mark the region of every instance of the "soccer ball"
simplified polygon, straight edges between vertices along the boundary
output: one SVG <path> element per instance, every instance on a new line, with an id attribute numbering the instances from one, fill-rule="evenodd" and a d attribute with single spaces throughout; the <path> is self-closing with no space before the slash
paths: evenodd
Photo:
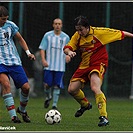
<path id="1" fill-rule="evenodd" d="M 62 118 L 61 117 L 61 113 L 59 111 L 52 109 L 48 111 L 45 115 L 45 120 L 47 124 L 51 124 L 52 125 L 53 124 L 60 123 Z"/>

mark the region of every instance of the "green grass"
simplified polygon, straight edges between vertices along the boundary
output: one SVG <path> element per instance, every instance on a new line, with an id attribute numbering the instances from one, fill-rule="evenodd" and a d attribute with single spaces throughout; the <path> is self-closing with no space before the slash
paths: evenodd
<path id="1" fill-rule="evenodd" d="M 70 97 L 64 98 L 66 97 L 60 97 L 58 105 L 59 111 L 60 111 L 62 115 L 62 119 L 61 123 L 53 125 L 49 125 L 45 122 L 44 117 L 45 113 L 50 109 L 44 109 L 43 104 L 44 99 L 42 97 L 40 98 L 30 98 L 27 108 L 27 110 L 32 122 L 30 123 L 26 123 L 22 122 L 21 124 L 17 124 L 11 123 L 9 115 L 5 108 L 4 103 L 2 98 L 0 98 L 0 110 L 0 126 L 10 126 L 10 127 L 14 126 L 16 127 L 16 131 L 133 131 L 133 101 L 128 99 L 107 99 L 107 108 L 110 125 L 105 127 L 98 127 L 97 125 L 99 121 L 98 116 L 99 118 L 99 113 L 97 108 L 95 102 L 94 98 L 89 99 L 93 105 L 93 106 L 92 110 L 86 111 L 83 116 L 79 117 L 80 118 L 75 118 L 74 115 L 76 111 L 79 107 L 78 103 L 73 99 Z M 19 104 L 19 99 L 15 97 L 15 106 L 17 107 Z M 20 119 L 22 118 L 18 115 Z"/>

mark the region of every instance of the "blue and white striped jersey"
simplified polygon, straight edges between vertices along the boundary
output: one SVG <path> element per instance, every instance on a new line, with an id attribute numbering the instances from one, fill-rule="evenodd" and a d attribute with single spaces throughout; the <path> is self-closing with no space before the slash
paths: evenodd
<path id="1" fill-rule="evenodd" d="M 60 35 L 59 36 L 55 35 L 54 30 L 48 32 L 46 32 L 43 37 L 39 47 L 39 49 L 45 50 L 46 52 L 46 61 L 47 61 L 49 66 L 43 69 L 54 71 L 59 71 L 63 72 L 65 71 L 65 67 L 66 63 L 65 60 L 65 56 L 66 56 L 63 51 L 64 46 L 69 42 L 70 38 L 67 34 L 62 31 Z"/>
<path id="2" fill-rule="evenodd" d="M 5 24 L 3 25 L 5 26 L 0 27 L 0 64 L 9 65 L 7 66 L 16 65 L 21 65 L 21 61 L 15 45 L 13 40 L 13 36 L 17 33 L 19 29 L 16 25 L 16 24 L 11 21 L 7 20 Z"/>

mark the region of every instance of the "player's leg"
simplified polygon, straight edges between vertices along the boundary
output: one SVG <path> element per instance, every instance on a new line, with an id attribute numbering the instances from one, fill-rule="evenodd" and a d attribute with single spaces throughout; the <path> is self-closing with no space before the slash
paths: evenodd
<path id="1" fill-rule="evenodd" d="M 47 85 L 49 84 L 44 83 L 44 89 L 45 99 L 44 104 L 44 108 L 48 108 L 50 104 L 50 102 L 52 99 L 52 95 L 51 94 L 52 88 Z"/>
<path id="2" fill-rule="evenodd" d="M 54 86 L 53 91 L 53 100 L 52 109 L 57 109 L 57 105 L 59 98 L 60 92 L 60 88 L 58 86 Z"/>
<path id="3" fill-rule="evenodd" d="M 86 69 L 77 69 L 73 76 L 72 77 L 70 81 L 70 83 L 68 89 L 69 94 L 73 96 L 75 100 L 79 103 L 81 107 L 79 109 L 75 114 L 75 117 L 79 117 L 80 116 L 87 110 L 91 109 L 92 107 L 92 105 L 85 96 L 84 92 L 82 90 L 84 86 L 84 83 L 87 83 L 89 79 L 88 78 L 89 71 L 87 67 Z"/>
<path id="4" fill-rule="evenodd" d="M 53 77 L 53 72 L 48 70 L 44 70 L 44 77 L 43 75 L 44 79 L 43 77 L 44 89 L 45 100 L 44 103 L 44 108 L 48 108 L 50 104 L 50 102 L 52 98 L 51 92 L 52 90 L 51 85 L 52 87 Z"/>
<path id="5" fill-rule="evenodd" d="M 37 95 L 34 91 L 34 88 L 35 84 L 34 83 L 35 81 L 33 77 L 29 77 L 31 78 L 28 78 L 29 86 L 30 84 L 30 89 L 29 93 L 30 97 L 37 97 Z"/>
<path id="6" fill-rule="evenodd" d="M 12 66 L 12 70 L 10 74 L 10 75 L 12 78 L 17 89 L 21 88 L 20 95 L 19 93 L 20 97 L 20 104 L 18 108 L 17 109 L 17 113 L 19 113 L 22 117 L 24 122 L 30 122 L 30 119 L 27 113 L 26 109 L 29 99 L 29 93 L 30 87 L 28 81 L 28 79 L 24 70 L 21 66 L 14 66 L 13 68 Z"/>
<path id="7" fill-rule="evenodd" d="M 100 121 L 98 125 L 99 126 L 105 126 L 110 123 L 108 122 L 107 118 L 106 103 L 106 98 L 104 94 L 101 90 L 102 80 L 100 77 L 98 72 L 93 72 L 92 74 L 91 72 L 90 80 L 91 90 L 94 92 L 97 106 L 100 114 L 100 118 L 99 116 Z"/>
<path id="8" fill-rule="evenodd" d="M 28 82 L 27 82 L 21 87 L 20 96 L 20 104 L 18 108 L 17 109 L 17 113 L 18 113 L 22 116 L 23 120 L 23 121 L 28 123 L 31 122 L 26 110 L 27 105 L 29 100 L 29 91 L 30 87 Z"/>
<path id="9" fill-rule="evenodd" d="M 80 116 L 87 110 L 91 109 L 92 107 L 91 103 L 88 101 L 84 94 L 84 93 L 81 88 L 82 88 L 82 82 L 79 80 L 75 81 L 71 81 L 68 88 L 68 91 L 71 96 L 73 96 L 73 97 L 80 105 L 81 106 L 75 114 L 75 117 L 79 117 Z"/>
<path id="10" fill-rule="evenodd" d="M 1 73 L 0 76 L 0 80 L 2 95 L 3 98 L 7 109 L 11 118 L 14 123 L 21 123 L 21 122 L 18 117 L 17 117 L 15 108 L 14 101 L 13 97 L 11 93 L 10 83 L 9 79 L 7 75 L 3 73 Z"/>
<path id="11" fill-rule="evenodd" d="M 64 72 L 54 72 L 54 78 L 53 85 L 54 83 L 53 92 L 53 102 L 52 107 L 53 109 L 57 109 L 57 104 L 59 99 L 60 91 L 61 87 L 63 90 L 64 86 L 63 80 Z"/>

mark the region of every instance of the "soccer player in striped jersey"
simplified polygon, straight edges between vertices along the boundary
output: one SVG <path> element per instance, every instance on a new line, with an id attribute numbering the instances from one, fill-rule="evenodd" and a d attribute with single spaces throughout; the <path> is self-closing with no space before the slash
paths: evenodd
<path id="1" fill-rule="evenodd" d="M 94 92 L 97 106 L 100 114 L 100 118 L 99 116 L 100 121 L 97 126 L 105 126 L 109 124 L 106 108 L 106 98 L 104 94 L 101 89 L 101 87 L 103 79 L 106 69 L 108 65 L 108 56 L 105 45 L 107 44 L 115 41 L 124 39 L 124 37 L 133 37 L 133 34 L 129 33 L 129 32 L 103 27 L 93 27 L 89 25 L 89 22 L 86 17 L 82 16 L 80 16 L 75 19 L 75 27 L 76 31 L 74 35 L 72 37 L 70 41 L 64 48 L 64 53 L 72 58 L 77 55 L 76 54 L 75 50 L 80 50 L 81 56 L 82 59 L 78 68 L 71 78 L 70 83 L 68 89 L 68 91 L 73 97 L 81 106 L 79 110 L 75 113 L 75 117 L 80 117 L 84 112 L 84 111 L 88 110 L 92 108 L 92 104 L 88 101 L 84 94 L 83 90 L 84 84 L 90 81 L 90 86 L 92 91 Z"/>
<path id="2" fill-rule="evenodd" d="M 19 30 L 18 26 L 13 22 L 8 20 L 9 13 L 7 9 L 3 6 L 0 6 L 0 83 L 2 90 L 2 96 L 4 100 L 5 104 L 11 118 L 12 122 L 17 123 L 21 123 L 20 119 L 17 116 L 15 108 L 13 96 L 12 97 L 11 91 L 10 78 L 11 76 L 17 89 L 21 88 L 20 99 L 20 104 L 18 108 L 17 109 L 17 113 L 19 113 L 22 117 L 24 122 L 30 122 L 30 119 L 27 113 L 26 108 L 29 98 L 29 91 L 30 87 L 28 82 L 27 77 L 23 68 L 21 62 L 19 55 L 15 46 L 14 39 L 17 41 L 26 52 L 28 57 L 32 60 L 35 60 L 35 56 L 34 55 L 30 53 L 29 49 L 25 41 L 21 35 L 18 30 Z"/>
<path id="3" fill-rule="evenodd" d="M 39 47 L 42 61 L 42 63 L 44 67 L 44 80 L 43 78 L 44 86 L 44 93 L 46 94 L 46 98 L 44 103 L 44 107 L 47 108 L 48 108 L 50 104 L 50 100 L 51 100 L 53 96 L 53 102 L 52 107 L 53 109 L 57 109 L 57 105 L 60 93 L 60 89 L 63 88 L 64 88 L 63 79 L 64 74 L 65 70 L 65 64 L 70 61 L 70 57 L 65 55 L 63 51 L 64 46 L 68 43 L 70 39 L 68 35 L 62 31 L 62 25 L 63 27 L 62 20 L 59 18 L 57 18 L 53 20 L 53 27 L 54 29 L 45 33 L 43 37 Z M 52 96 L 52 92 L 53 90 L 53 94 Z"/>

